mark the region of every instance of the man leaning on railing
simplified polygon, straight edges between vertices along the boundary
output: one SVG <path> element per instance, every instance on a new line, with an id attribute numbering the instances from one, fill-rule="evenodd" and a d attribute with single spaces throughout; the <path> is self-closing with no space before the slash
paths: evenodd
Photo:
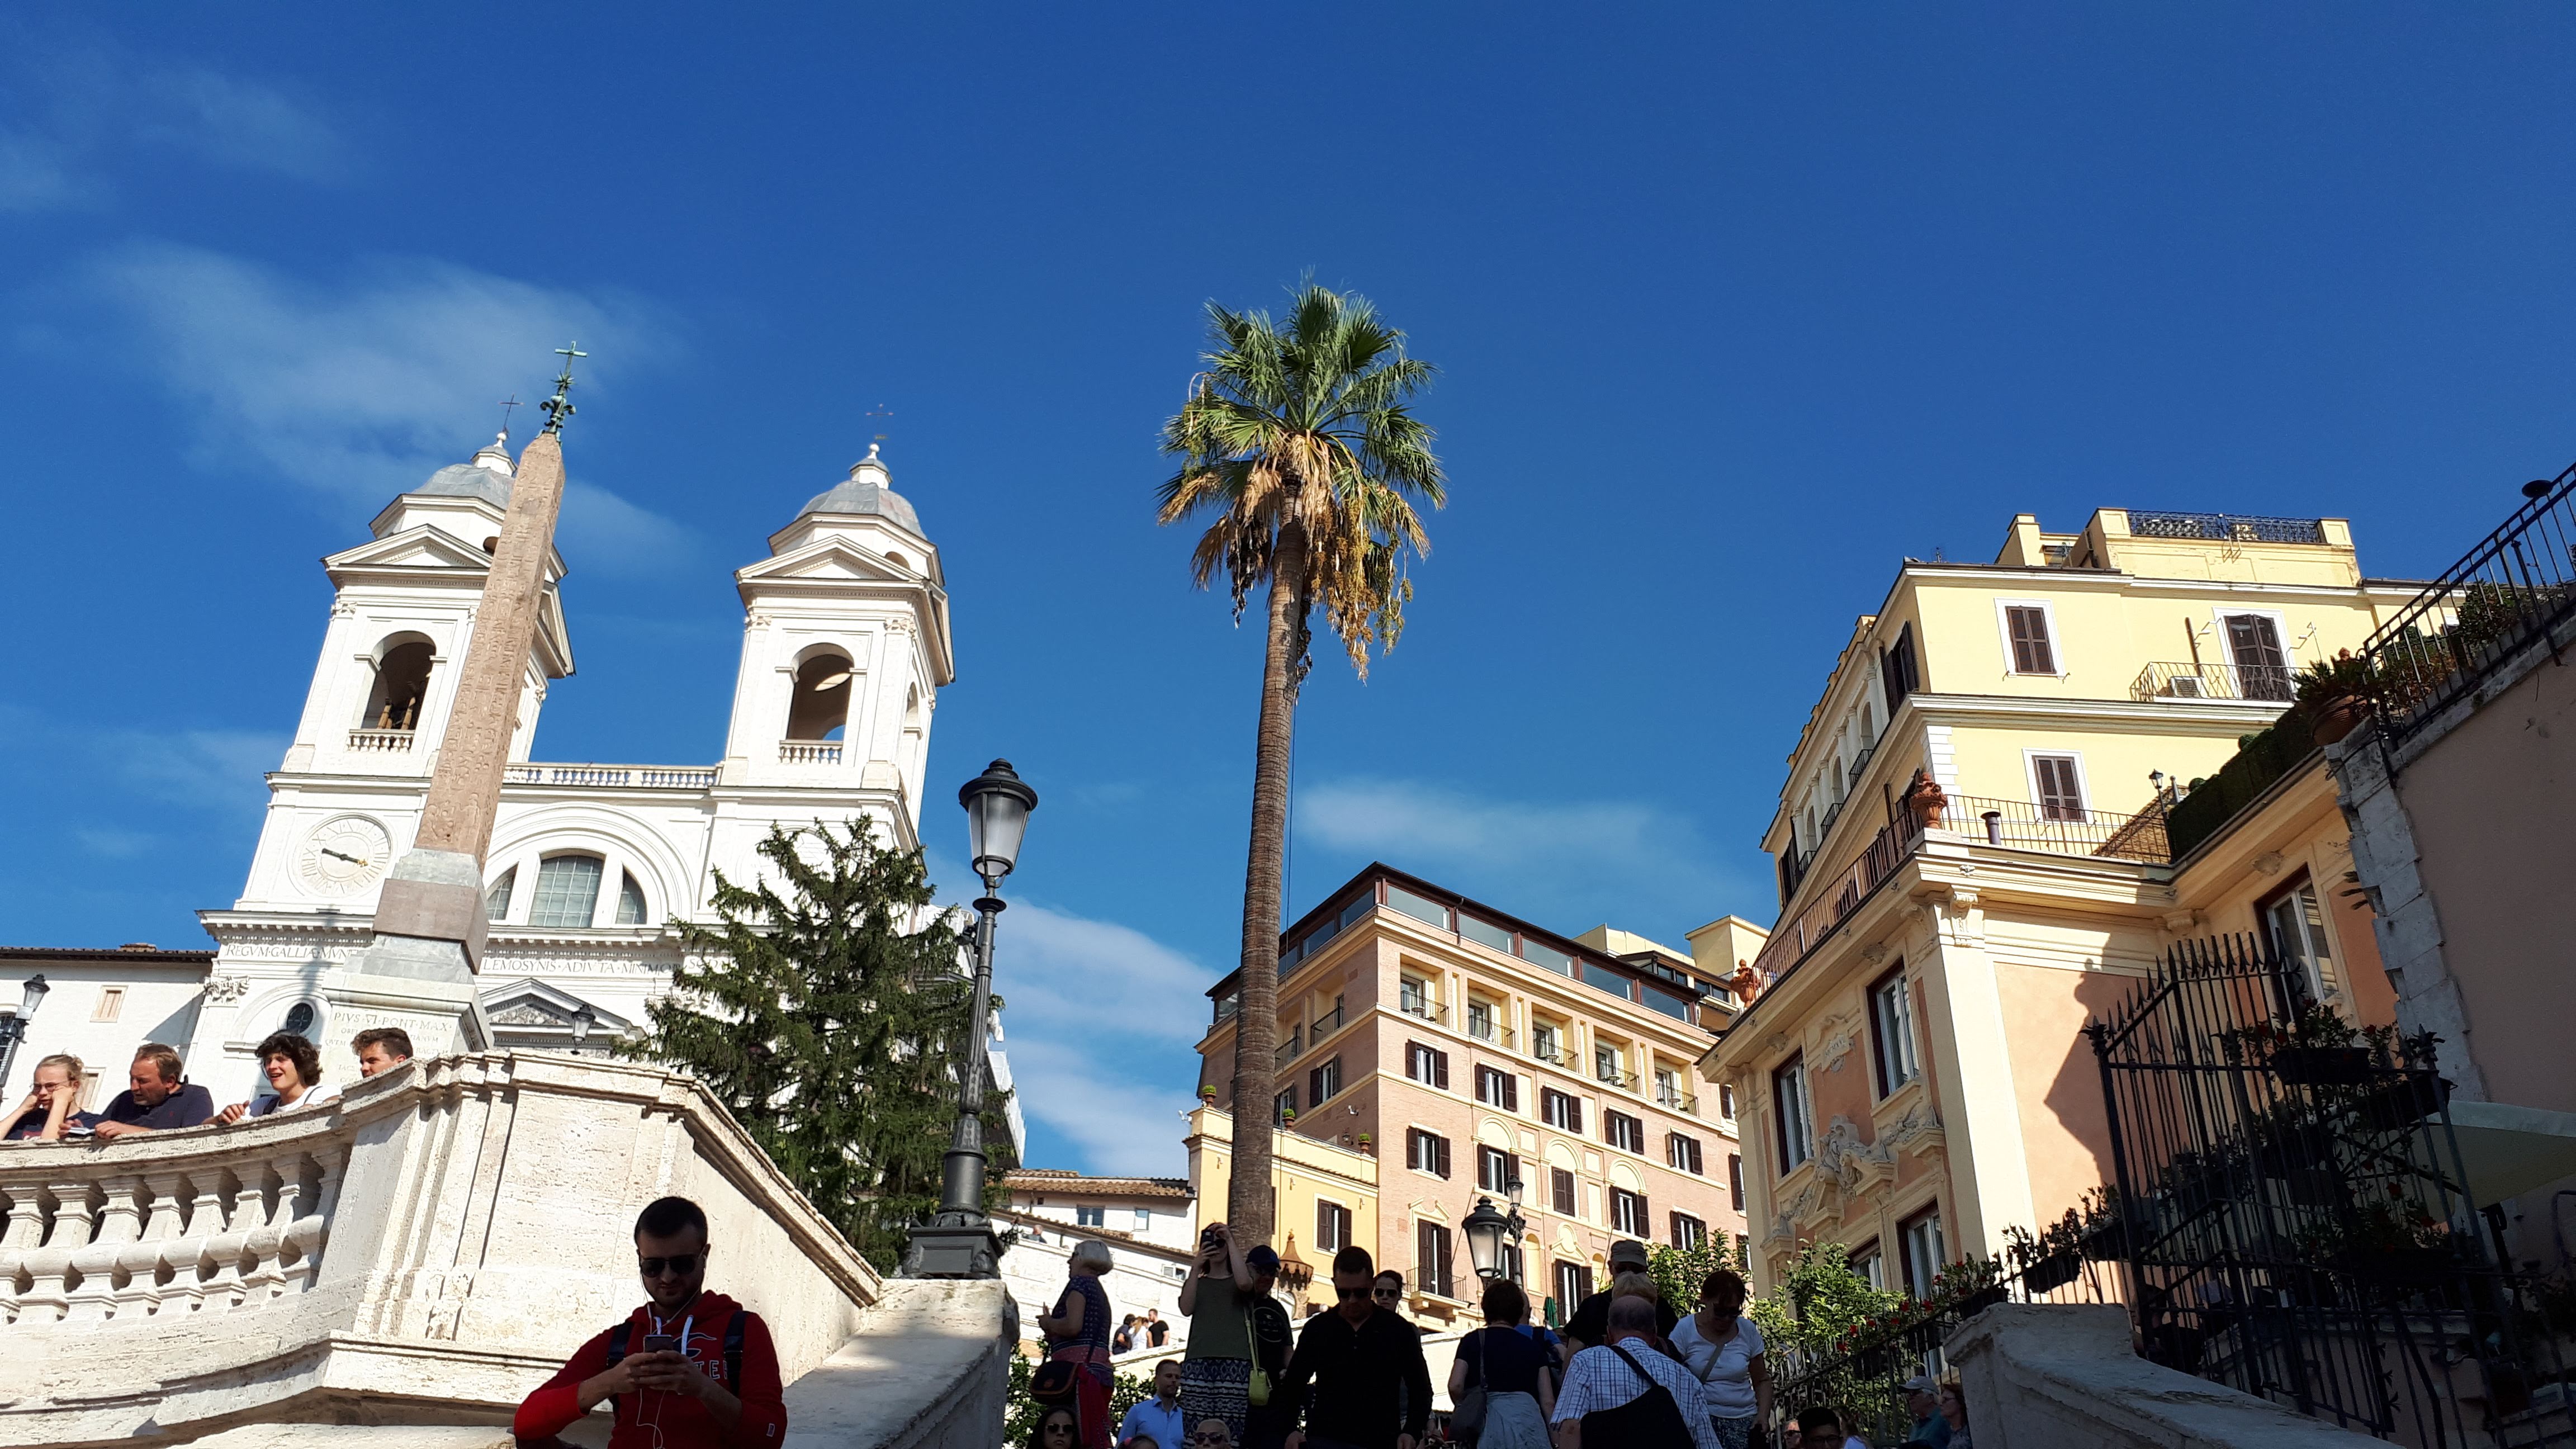
<path id="1" fill-rule="evenodd" d="M 112 1100 L 94 1129 L 97 1137 L 103 1139 L 203 1125 L 216 1112 L 211 1095 L 205 1087 L 185 1082 L 179 1052 L 164 1044 L 148 1043 L 138 1051 L 130 1068 L 129 1089 Z"/>

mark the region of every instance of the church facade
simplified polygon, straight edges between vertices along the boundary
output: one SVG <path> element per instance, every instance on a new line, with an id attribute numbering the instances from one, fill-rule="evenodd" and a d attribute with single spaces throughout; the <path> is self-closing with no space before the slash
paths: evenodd
<path id="1" fill-rule="evenodd" d="M 860 820 L 898 849 L 919 845 L 929 731 L 938 691 L 955 673 L 940 555 L 874 449 L 841 482 L 812 497 L 736 577 L 745 618 L 725 749 L 713 763 L 655 764 L 539 760 L 536 731 L 550 689 L 574 671 L 560 555 L 550 558 L 537 638 L 524 672 L 504 789 L 484 870 L 489 927 L 476 988 L 495 1046 L 594 1051 L 645 1023 L 645 1004 L 665 987 L 681 953 L 673 918 L 710 921 L 715 871 L 745 881 L 760 871 L 755 849 L 774 826 Z M 368 947 L 383 876 L 412 844 L 513 482 L 510 455 L 499 442 L 394 499 L 372 522 L 369 540 L 322 560 L 335 596 L 291 747 L 274 773 L 263 828 L 239 899 L 200 916 L 216 947 L 185 1050 L 191 1078 L 231 1101 L 258 1088 L 255 1043 L 274 1030 L 297 1030 L 338 1054 L 355 1032 L 393 1019 L 339 978 Z M 995 1078 L 1009 1085 L 996 1042 Z"/>

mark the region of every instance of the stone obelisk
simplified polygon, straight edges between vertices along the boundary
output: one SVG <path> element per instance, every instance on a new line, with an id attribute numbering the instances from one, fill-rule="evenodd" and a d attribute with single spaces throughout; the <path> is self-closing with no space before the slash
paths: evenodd
<path id="1" fill-rule="evenodd" d="M 527 666 L 535 639 L 564 481 L 560 431 L 574 409 L 567 399 L 577 347 L 557 350 L 567 359 L 554 396 L 542 405 L 549 420 L 518 461 L 502 528 L 478 608 L 413 846 L 390 870 L 381 889 L 372 942 L 326 994 L 340 999 L 352 1019 L 405 1027 L 421 1055 L 487 1048 L 492 1040 L 474 989 L 487 929 L 481 865 L 493 828 Z"/>

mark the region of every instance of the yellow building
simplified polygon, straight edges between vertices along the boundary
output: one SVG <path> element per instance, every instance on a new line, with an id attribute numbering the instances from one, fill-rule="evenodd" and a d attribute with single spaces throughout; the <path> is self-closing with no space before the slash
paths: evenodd
<path id="1" fill-rule="evenodd" d="M 2022 514 L 1992 563 L 1903 562 L 1882 607 L 1860 619 L 1800 737 L 1764 847 L 1776 858 L 1782 914 L 1753 959 L 1762 992 L 1701 1061 L 1701 1072 L 1739 1102 L 1756 1279 L 1767 1283 L 1799 1241 L 1836 1241 L 1882 1285 L 1920 1290 L 1943 1261 L 2001 1249 L 2005 1228 L 2051 1220 L 2108 1177 L 2098 1068 L 2079 1032 L 2176 939 L 2233 930 L 2290 931 L 2329 998 L 2357 1017 L 2385 1020 L 2387 995 L 2364 918 L 2342 907 L 2349 852 L 2330 788 L 2302 734 L 2293 768 L 2226 813 L 2176 797 L 2219 771 L 2290 705 L 2295 671 L 2360 644 L 2416 587 L 2364 578 L 2343 521 L 2104 510 L 2076 534 L 2051 534 Z M 2172 812 L 2198 837 L 2178 862 L 2167 841 Z"/>
<path id="2" fill-rule="evenodd" d="M 1332 1248 L 1319 1248 L 1310 1235 L 1300 1248 L 1295 1225 L 1324 1219 L 1343 1226 L 1349 1242 L 1378 1242 L 1378 1159 L 1368 1151 L 1273 1127 L 1273 1220 L 1289 1229 L 1279 1248 L 1284 1258 L 1304 1261 L 1311 1271 L 1328 1278 Z M 1188 1178 L 1197 1208 L 1190 1241 L 1205 1224 L 1223 1219 L 1231 1181 L 1233 1115 L 1220 1107 L 1204 1103 L 1188 1115 Z M 1309 1294 L 1291 1291 L 1301 1317 Z"/>

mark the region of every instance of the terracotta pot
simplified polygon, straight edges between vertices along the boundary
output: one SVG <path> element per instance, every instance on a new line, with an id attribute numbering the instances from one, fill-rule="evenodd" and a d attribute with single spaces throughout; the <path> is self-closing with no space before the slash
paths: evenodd
<path id="1" fill-rule="evenodd" d="M 2352 695 L 2339 695 L 2326 702 L 2312 717 L 2312 736 L 2320 744 L 2334 743 L 2351 734 L 2367 717 L 2368 707 L 2364 701 Z"/>

